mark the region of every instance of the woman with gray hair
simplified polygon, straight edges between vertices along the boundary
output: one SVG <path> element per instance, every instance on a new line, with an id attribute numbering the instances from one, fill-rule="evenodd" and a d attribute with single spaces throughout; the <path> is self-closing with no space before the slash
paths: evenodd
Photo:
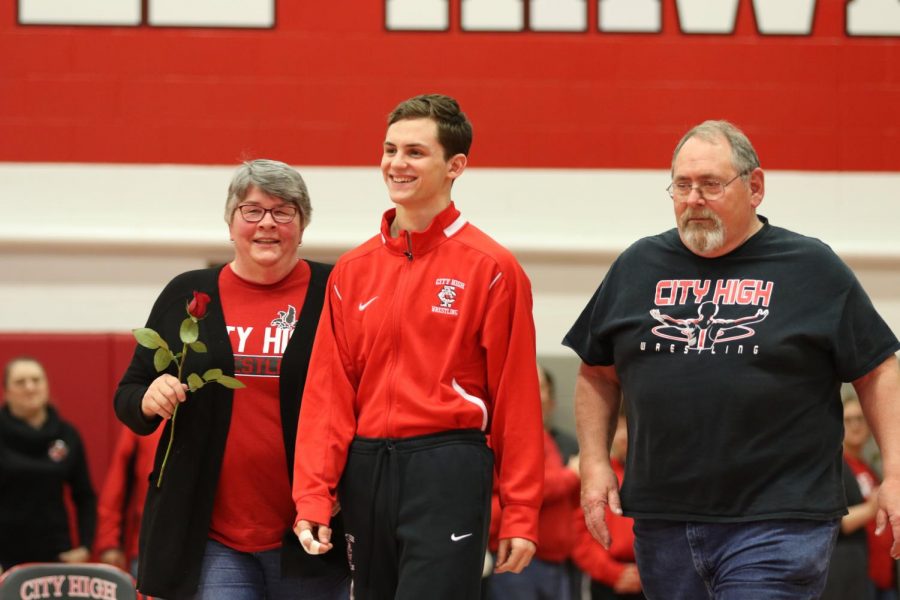
<path id="1" fill-rule="evenodd" d="M 349 571 L 342 551 L 317 558 L 302 552 L 292 530 L 295 513 L 291 491 L 297 421 L 313 339 L 331 266 L 299 259 L 296 252 L 312 213 L 309 196 L 301 174 L 282 162 L 260 159 L 242 163 L 232 178 L 224 211 L 234 249 L 234 259 L 222 267 L 186 272 L 172 280 L 157 299 L 146 324 L 168 342 L 177 341 L 187 312 L 198 322 L 200 347 L 191 344 L 182 373 L 223 374 L 236 378 L 244 386 L 235 390 L 221 385 L 188 386 L 177 377 L 175 368 L 159 373 L 154 362 L 154 350 L 139 345 L 114 397 L 118 417 L 137 434 L 147 435 L 165 426 L 147 495 L 140 536 L 138 586 L 143 593 L 170 599 L 334 600 L 349 597 Z"/>

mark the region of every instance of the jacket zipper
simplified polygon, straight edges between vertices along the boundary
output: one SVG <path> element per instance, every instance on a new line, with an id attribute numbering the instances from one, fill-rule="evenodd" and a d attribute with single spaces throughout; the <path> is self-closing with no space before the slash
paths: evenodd
<path id="1" fill-rule="evenodd" d="M 398 281 L 396 298 L 401 301 L 393 303 L 394 309 L 391 314 L 393 334 L 393 360 L 389 376 L 389 400 L 385 423 L 385 431 L 386 437 L 394 437 L 391 430 L 391 419 L 396 400 L 396 376 L 399 351 L 401 340 L 401 331 L 402 317 L 404 313 L 404 305 L 406 301 L 404 294 L 413 259 L 411 235 L 409 231 L 405 232 L 407 244 L 407 250 L 403 253 L 408 259 L 401 272 L 400 281 Z"/>

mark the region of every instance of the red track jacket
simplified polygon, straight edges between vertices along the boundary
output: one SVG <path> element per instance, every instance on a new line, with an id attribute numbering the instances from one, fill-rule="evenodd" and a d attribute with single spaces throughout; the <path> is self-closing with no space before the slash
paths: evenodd
<path id="1" fill-rule="evenodd" d="M 495 455 L 502 508 L 501 536 L 537 540 L 537 516 L 541 504 L 543 475 L 542 424 L 537 376 L 530 282 L 511 253 L 461 217 L 452 202 L 423 233 L 402 232 L 396 239 L 389 232 L 396 210 L 386 212 L 382 221 L 381 233 L 343 256 L 334 267 L 316 337 L 300 413 L 295 462 L 294 497 L 299 519 L 328 523 L 352 436 L 403 438 L 449 430 L 475 428 L 489 433 Z"/>
<path id="2" fill-rule="evenodd" d="M 138 556 L 138 537 L 149 480 L 158 443 L 164 427 L 160 427 L 149 436 L 139 436 L 123 426 L 107 471 L 104 484 L 98 499 L 98 509 L 97 531 L 94 543 L 94 551 L 98 554 L 111 549 L 120 549 L 124 551 L 129 562 Z"/>
<path id="3" fill-rule="evenodd" d="M 576 542 L 574 513 L 579 505 L 580 477 L 565 465 L 556 443 L 551 435 L 545 430 L 543 439 L 544 457 L 544 488 L 542 505 L 539 515 L 539 543 L 534 556 L 547 562 L 560 563 L 568 559 Z M 495 493 L 492 499 L 492 518 L 490 530 L 489 547 L 492 552 L 497 552 L 499 546 L 497 518 L 501 512 L 495 485 Z"/>

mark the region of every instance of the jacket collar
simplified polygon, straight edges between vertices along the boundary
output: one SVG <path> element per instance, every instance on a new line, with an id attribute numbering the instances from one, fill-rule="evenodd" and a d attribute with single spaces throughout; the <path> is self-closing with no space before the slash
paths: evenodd
<path id="1" fill-rule="evenodd" d="M 384 245 L 392 253 L 404 255 L 410 260 L 414 257 L 428 252 L 455 235 L 468 223 L 451 201 L 448 207 L 436 216 L 426 230 L 418 233 L 401 230 L 396 238 L 390 237 L 390 228 L 393 221 L 396 217 L 396 209 L 391 209 L 384 213 L 381 226 L 381 238 Z"/>

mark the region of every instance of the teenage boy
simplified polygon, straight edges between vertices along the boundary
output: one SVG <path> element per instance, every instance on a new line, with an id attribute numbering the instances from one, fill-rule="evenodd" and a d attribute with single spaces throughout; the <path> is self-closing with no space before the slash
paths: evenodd
<path id="1" fill-rule="evenodd" d="M 451 199 L 452 184 L 466 169 L 473 128 L 453 98 L 440 95 L 422 95 L 399 104 L 389 116 L 380 168 L 394 208 L 384 214 L 379 234 L 342 257 L 335 266 L 313 352 L 309 380 L 303 398 L 296 451 L 294 495 L 298 516 L 295 530 L 308 553 L 327 552 L 331 547 L 329 521 L 340 503 L 357 600 L 418 599 L 479 599 L 480 581 L 488 532 L 493 472 L 497 474 L 502 508 L 497 572 L 520 572 L 534 555 L 543 479 L 542 419 L 535 360 L 535 344 L 530 283 L 512 254 L 463 218 Z"/>

